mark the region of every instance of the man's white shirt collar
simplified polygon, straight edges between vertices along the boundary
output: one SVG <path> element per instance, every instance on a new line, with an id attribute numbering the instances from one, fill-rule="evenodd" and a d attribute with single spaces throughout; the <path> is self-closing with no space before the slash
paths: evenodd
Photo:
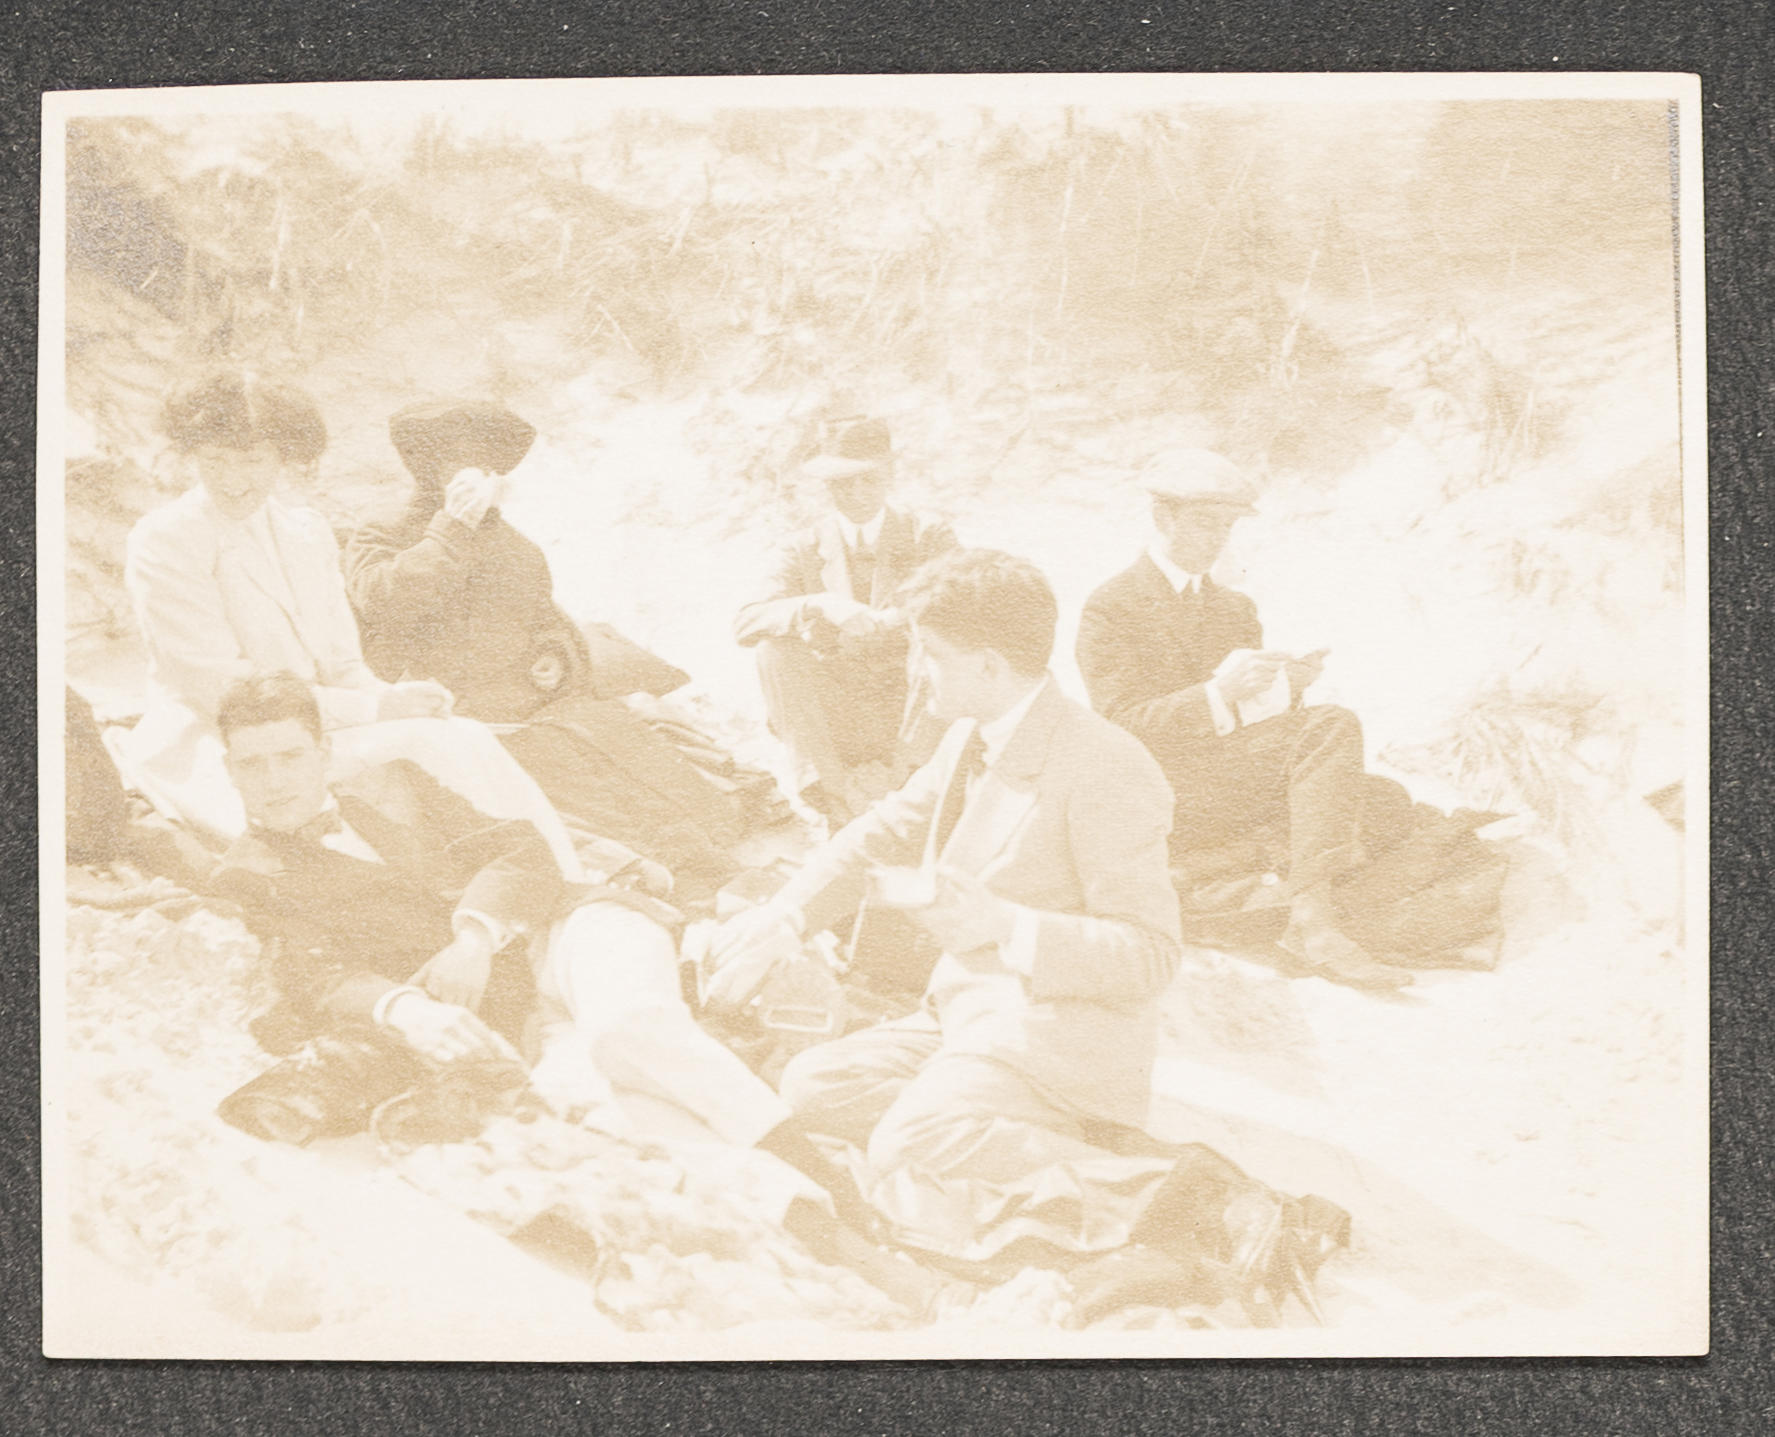
<path id="1" fill-rule="evenodd" d="M 978 730 L 984 746 L 984 761 L 988 768 L 995 764 L 1042 692 L 1052 681 L 1050 676 L 1044 675 L 1025 697 L 1005 713 L 993 720 L 981 723 Z"/>
<path id="2" fill-rule="evenodd" d="M 837 516 L 842 536 L 849 549 L 873 548 L 878 541 L 883 525 L 886 511 L 884 507 L 865 523 L 860 526 L 841 514 Z"/>
<path id="3" fill-rule="evenodd" d="M 1148 555 L 1176 592 L 1180 594 L 1188 587 L 1192 592 L 1200 593 L 1203 580 L 1203 575 L 1187 573 L 1173 562 L 1160 544 L 1156 542 L 1148 547 Z"/>

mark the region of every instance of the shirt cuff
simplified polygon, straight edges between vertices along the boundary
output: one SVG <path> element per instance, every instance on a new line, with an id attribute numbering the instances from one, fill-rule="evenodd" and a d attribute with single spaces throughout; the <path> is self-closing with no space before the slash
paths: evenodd
<path id="1" fill-rule="evenodd" d="M 1227 736 L 1240 726 L 1235 714 L 1222 695 L 1217 682 L 1211 678 L 1203 686 L 1215 731 L 1218 736 Z"/>
<path id="2" fill-rule="evenodd" d="M 402 984 L 390 988 L 379 997 L 373 1006 L 371 1014 L 372 1020 L 377 1027 L 385 1027 L 388 1013 L 396 999 L 407 994 L 415 994 L 426 996 L 423 990 L 411 984 Z"/>
<path id="3" fill-rule="evenodd" d="M 1001 949 L 1000 959 L 1007 968 L 1027 978 L 1033 977 L 1040 923 L 1036 910 L 1020 905 L 1012 905 L 1014 913 L 1011 936 Z"/>
<path id="4" fill-rule="evenodd" d="M 492 951 L 496 953 L 504 949 L 517 935 L 517 929 L 479 910 L 471 909 L 457 909 L 452 917 L 452 932 L 460 935 L 466 926 L 475 925 L 482 929 L 492 942 Z"/>

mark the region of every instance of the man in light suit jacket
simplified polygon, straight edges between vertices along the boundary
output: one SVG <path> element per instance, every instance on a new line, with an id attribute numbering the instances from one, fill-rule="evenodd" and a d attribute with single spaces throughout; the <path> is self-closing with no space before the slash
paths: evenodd
<path id="1" fill-rule="evenodd" d="M 894 473 L 891 438 L 882 420 L 858 417 L 831 422 L 823 435 L 821 452 L 803 468 L 807 477 L 825 481 L 837 512 L 787 551 L 770 597 L 744 607 L 736 620 L 736 640 L 754 649 L 771 729 L 788 748 L 796 766 L 795 790 L 838 825 L 851 818 L 886 788 L 859 771 L 872 764 L 892 781 L 903 775 L 902 749 L 916 762 L 928 756 L 931 738 L 921 738 L 918 723 L 923 704 L 908 696 L 905 632 L 890 611 L 899 587 L 916 568 L 956 543 L 949 525 L 886 504 Z"/>
<path id="2" fill-rule="evenodd" d="M 904 907 L 943 949 L 919 1012 L 806 1051 L 785 1070 L 780 1089 L 806 1124 L 865 1151 L 874 1201 L 903 1241 L 955 1260 L 1018 1265 L 1035 1245 L 1073 1257 L 1173 1239 L 1180 1292 L 1202 1277 L 1201 1264 L 1270 1264 L 1276 1255 L 1251 1233 L 1283 1229 L 1281 1202 L 1210 1150 L 1165 1151 L 1136 1135 L 1148 1106 L 1159 1000 L 1181 961 L 1179 913 L 1167 866 L 1172 796 L 1157 763 L 1133 737 L 1062 694 L 1046 671 L 1057 617 L 1049 584 L 1029 563 L 996 552 L 955 550 L 915 578 L 905 602 L 935 711 L 955 721 L 932 758 L 908 782 L 834 837 L 776 898 L 717 937 L 710 1001 L 740 1003 L 779 957 L 853 908 L 868 886 L 877 900 Z M 1226 1215 L 1236 1201 L 1265 1217 Z"/>

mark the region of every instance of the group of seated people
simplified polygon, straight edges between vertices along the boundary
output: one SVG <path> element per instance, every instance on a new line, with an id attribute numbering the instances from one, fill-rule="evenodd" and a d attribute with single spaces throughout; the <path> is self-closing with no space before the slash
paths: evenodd
<path id="1" fill-rule="evenodd" d="M 1203 918 L 1258 915 L 1292 970 L 1377 989 L 1410 981 L 1409 957 L 1372 951 L 1350 896 L 1410 823 L 1364 773 L 1361 731 L 1346 710 L 1301 704 L 1319 658 L 1265 651 L 1252 602 L 1214 584 L 1207 571 L 1256 493 L 1232 463 L 1199 449 L 1162 453 L 1143 474 L 1159 536 L 1133 567 L 1093 594 L 1081 621 L 1078 657 L 1095 708 L 1067 697 L 1049 671 L 1059 616 L 1051 585 L 1033 564 L 998 551 L 960 547 L 950 528 L 889 504 L 894 458 L 886 424 L 866 417 L 829 423 L 807 468 L 828 486 L 835 514 L 786 557 L 775 592 L 739 612 L 737 640 L 756 647 L 765 705 L 803 806 L 824 816 L 829 835 L 776 891 L 733 912 L 738 841 L 776 815 L 755 781 L 710 744 L 627 703 L 685 678 L 609 632 L 578 627 L 555 605 L 546 557 L 500 515 L 500 501 L 535 432 L 501 404 L 418 405 L 393 416 L 389 434 L 414 483 L 405 514 L 337 539 L 295 496 L 326 443 L 319 412 L 300 392 L 227 372 L 173 396 L 166 429 L 198 483 L 130 534 L 125 579 L 148 647 L 153 697 L 136 726 L 107 736 L 125 783 L 215 855 L 195 886 L 235 904 L 261 940 L 280 989 L 279 1049 L 355 1032 L 433 1065 L 528 1064 L 547 1042 L 579 1044 L 609 1083 L 670 1102 L 723 1140 L 788 1165 L 803 1185 L 783 1223 L 823 1257 L 859 1263 L 890 1287 L 906 1252 L 947 1274 L 990 1283 L 1038 1262 L 1065 1269 L 1086 1317 L 1138 1302 L 1239 1305 L 1254 1321 L 1275 1321 L 1291 1296 L 1316 1316 L 1315 1272 L 1349 1237 L 1349 1216 L 1326 1199 L 1279 1194 L 1206 1145 L 1161 1143 L 1144 1131 L 1161 1000 Z M 861 975 L 873 932 L 889 934 L 895 997 L 841 1020 L 767 1081 L 716 1034 L 786 971 L 825 964 L 819 935 L 836 932 Z M 1485 938 L 1483 921 L 1449 927 L 1445 852 L 1438 951 Z M 1203 904 L 1242 844 L 1237 904 Z"/>

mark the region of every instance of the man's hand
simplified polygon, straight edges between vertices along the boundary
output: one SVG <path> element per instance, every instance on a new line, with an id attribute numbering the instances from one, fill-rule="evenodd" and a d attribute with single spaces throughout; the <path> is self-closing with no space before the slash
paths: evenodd
<path id="1" fill-rule="evenodd" d="M 747 1004 L 778 966 L 802 955 L 803 948 L 799 925 L 787 914 L 771 904 L 764 904 L 721 923 L 708 938 L 707 958 L 709 972 L 702 995 L 705 1005 L 715 1009 L 736 1010 Z"/>
<path id="2" fill-rule="evenodd" d="M 1274 681 L 1277 672 L 1286 660 L 1286 656 L 1267 651 L 1243 651 L 1215 675 L 1221 694 L 1228 704 L 1236 705 L 1266 692 Z"/>
<path id="3" fill-rule="evenodd" d="M 488 983 L 494 949 L 492 937 L 479 922 L 466 922 L 449 945 L 434 956 L 415 973 L 410 981 L 443 1003 L 457 1005 L 471 1010 L 477 1007 Z"/>
<path id="4" fill-rule="evenodd" d="M 488 511 L 499 503 L 502 497 L 503 477 L 475 468 L 464 468 L 446 484 L 443 508 L 446 515 L 471 528 L 478 527 Z"/>
<path id="5" fill-rule="evenodd" d="M 411 680 L 387 685 L 378 699 L 377 720 L 384 721 L 414 718 L 448 717 L 453 707 L 453 695 L 449 689 L 431 680 Z"/>
<path id="6" fill-rule="evenodd" d="M 466 1008 L 439 1001 L 420 993 L 404 992 L 393 998 L 384 1017 L 384 1026 L 404 1039 L 414 1050 L 438 1062 L 446 1063 L 470 1059 L 502 1059 L 521 1061 L 509 1044 Z"/>
<path id="7" fill-rule="evenodd" d="M 804 601 L 804 612 L 810 621 L 816 638 L 823 637 L 822 630 L 830 628 L 838 639 L 866 639 L 895 626 L 895 616 L 885 611 L 880 611 L 846 595 L 826 592 L 808 596 Z"/>
<path id="8" fill-rule="evenodd" d="M 1009 943 L 1014 928 L 1015 910 L 1011 904 L 991 892 L 976 876 L 940 866 L 936 873 L 936 898 L 930 905 L 905 910 L 948 954 L 957 955 Z"/>

